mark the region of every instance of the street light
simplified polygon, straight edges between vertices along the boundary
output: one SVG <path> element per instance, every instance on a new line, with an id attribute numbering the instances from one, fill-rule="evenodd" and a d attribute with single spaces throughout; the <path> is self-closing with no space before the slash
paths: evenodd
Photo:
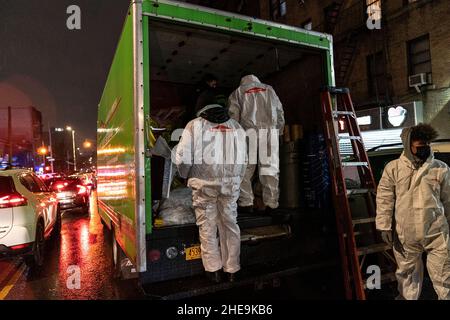
<path id="1" fill-rule="evenodd" d="M 43 145 L 37 150 L 38 152 L 38 154 L 42 155 L 43 162 L 43 166 L 45 166 L 45 157 L 48 152 L 48 149 Z"/>
<path id="2" fill-rule="evenodd" d="M 92 143 L 90 141 L 86 140 L 85 140 L 83 144 L 83 147 L 86 149 L 88 149 L 92 147 Z"/>
<path id="3" fill-rule="evenodd" d="M 74 171 L 77 171 L 76 162 L 76 154 L 75 137 L 75 130 L 73 130 L 71 126 L 67 126 L 66 129 L 66 130 L 71 132 L 72 134 L 73 153 L 74 163 Z"/>
<path id="4" fill-rule="evenodd" d="M 41 146 L 38 150 L 38 152 L 39 154 L 44 156 L 46 155 L 48 151 L 46 147 L 45 146 Z"/>

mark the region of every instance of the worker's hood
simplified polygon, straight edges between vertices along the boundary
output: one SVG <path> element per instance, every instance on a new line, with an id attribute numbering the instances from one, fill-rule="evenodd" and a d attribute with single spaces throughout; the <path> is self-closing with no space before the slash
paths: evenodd
<path id="1" fill-rule="evenodd" d="M 241 85 L 245 85 L 253 83 L 261 83 L 259 79 L 256 76 L 252 75 L 249 75 L 242 77 L 240 84 Z"/>
<path id="2" fill-rule="evenodd" d="M 403 157 L 407 159 L 413 166 L 417 168 L 421 166 L 424 162 L 414 155 L 411 150 L 411 137 L 412 127 L 408 127 L 403 129 L 401 134 L 400 136 L 404 147 L 403 154 L 402 152 Z M 427 160 L 429 160 L 434 158 L 433 152 L 434 151 L 430 150 L 430 155 Z"/>
<path id="3" fill-rule="evenodd" d="M 413 163 L 416 161 L 414 156 L 411 151 L 411 143 L 410 139 L 412 128 L 410 127 L 408 127 L 403 129 L 400 136 L 404 147 L 403 153 L 405 157 Z"/>
<path id="4" fill-rule="evenodd" d="M 217 123 L 218 124 L 223 123 L 229 120 L 230 118 L 228 114 L 228 112 L 226 108 L 218 104 L 209 104 L 204 107 L 197 112 L 197 117 L 201 117 L 213 123 Z"/>

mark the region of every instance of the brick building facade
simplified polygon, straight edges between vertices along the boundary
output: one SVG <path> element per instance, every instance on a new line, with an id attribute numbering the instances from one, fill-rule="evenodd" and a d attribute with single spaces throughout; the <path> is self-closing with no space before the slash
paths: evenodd
<path id="1" fill-rule="evenodd" d="M 346 86 L 350 88 L 357 109 L 363 109 L 408 103 L 414 101 L 422 101 L 424 108 L 424 121 L 432 124 L 438 129 L 441 138 L 450 138 L 450 1 L 446 0 L 291 0 L 274 0 L 206 1 L 199 0 L 190 2 L 304 28 L 332 34 L 334 39 L 336 82 L 338 86 Z M 374 8 L 381 7 L 381 29 L 370 30 L 367 26 L 367 7 Z M 420 87 L 420 92 L 409 86 L 409 76 L 423 73 L 428 83 Z"/>

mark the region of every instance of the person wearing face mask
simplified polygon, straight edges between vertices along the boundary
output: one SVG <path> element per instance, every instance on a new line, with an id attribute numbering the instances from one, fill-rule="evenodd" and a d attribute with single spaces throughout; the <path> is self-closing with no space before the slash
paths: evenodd
<path id="1" fill-rule="evenodd" d="M 422 253 L 427 253 L 427 269 L 439 299 L 450 300 L 450 253 L 449 230 L 450 208 L 450 169 L 445 163 L 434 158 L 429 142 L 437 138 L 437 132 L 429 125 L 423 123 L 413 127 L 405 128 L 401 134 L 404 150 L 399 159 L 389 162 L 385 168 L 377 190 L 377 205 L 376 226 L 385 242 L 392 245 L 397 264 L 396 276 L 398 283 L 399 299 L 416 300 L 420 297 L 423 280 L 423 271 Z"/>

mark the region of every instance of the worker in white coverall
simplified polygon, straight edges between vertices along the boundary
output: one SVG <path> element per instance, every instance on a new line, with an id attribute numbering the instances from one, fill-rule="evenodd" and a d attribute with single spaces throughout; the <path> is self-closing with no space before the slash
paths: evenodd
<path id="1" fill-rule="evenodd" d="M 188 179 L 188 186 L 193 190 L 193 204 L 200 236 L 202 261 L 208 278 L 215 282 L 220 282 L 222 268 L 231 283 L 236 280 L 236 274 L 240 269 L 240 230 L 237 223 L 237 202 L 239 195 L 239 188 L 246 168 L 246 147 L 245 132 L 237 121 L 230 119 L 225 106 L 212 102 L 197 112 L 197 118 L 189 122 L 184 130 L 180 141 L 176 149 L 175 159 L 180 175 Z"/>
<path id="2" fill-rule="evenodd" d="M 264 204 L 269 212 L 278 207 L 279 191 L 279 135 L 282 135 L 285 122 L 283 107 L 277 95 L 271 86 L 261 83 L 259 79 L 253 75 L 246 75 L 241 79 L 240 86 L 230 95 L 228 103 L 230 117 L 239 122 L 246 131 L 249 140 L 248 151 L 248 165 L 241 186 L 241 192 L 239 200 L 239 204 L 241 212 L 253 212 L 254 197 L 251 180 L 258 164 L 259 179 L 262 185 L 262 196 Z"/>
<path id="3" fill-rule="evenodd" d="M 399 299 L 416 299 L 420 297 L 423 280 L 423 270 L 422 253 L 427 252 L 427 269 L 439 299 L 450 299 L 450 251 L 449 234 L 450 204 L 450 173 L 449 168 L 444 162 L 434 159 L 429 143 L 437 137 L 437 133 L 431 126 L 420 124 L 416 126 L 404 129 L 401 135 L 404 146 L 404 150 L 400 158 L 387 164 L 379 184 L 377 192 L 377 207 L 376 226 L 382 233 L 383 240 L 389 244 L 393 244 L 393 248 L 398 267 L 396 273 L 398 283 Z"/>

